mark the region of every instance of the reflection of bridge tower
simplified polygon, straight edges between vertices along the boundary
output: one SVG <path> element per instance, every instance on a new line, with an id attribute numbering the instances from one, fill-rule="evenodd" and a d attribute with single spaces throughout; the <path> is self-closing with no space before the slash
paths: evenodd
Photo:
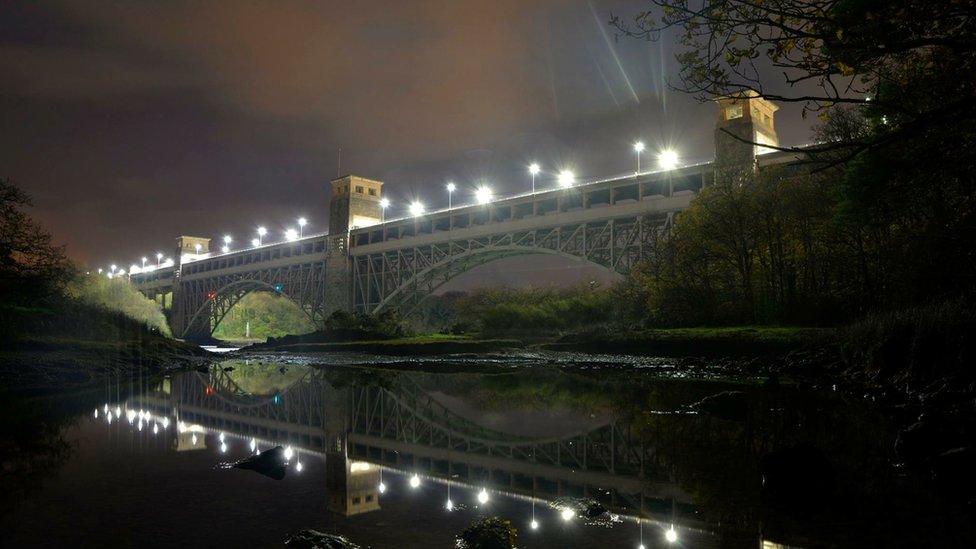
<path id="1" fill-rule="evenodd" d="M 353 175 L 347 175 L 331 181 L 330 208 L 329 253 L 326 260 L 326 269 L 329 274 L 329 281 L 325 289 L 325 302 L 327 311 L 352 310 L 351 287 L 351 275 L 348 254 L 349 231 L 354 228 L 371 226 L 382 222 L 381 196 L 383 183 Z"/>
<path id="2" fill-rule="evenodd" d="M 330 452 L 326 453 L 326 484 L 328 496 L 328 509 L 332 512 L 347 516 L 359 514 L 380 509 L 378 488 L 380 476 L 379 469 L 372 464 L 362 461 L 349 461 L 346 450 L 345 438 L 336 440 L 336 445 L 341 446 L 341 451 Z"/>

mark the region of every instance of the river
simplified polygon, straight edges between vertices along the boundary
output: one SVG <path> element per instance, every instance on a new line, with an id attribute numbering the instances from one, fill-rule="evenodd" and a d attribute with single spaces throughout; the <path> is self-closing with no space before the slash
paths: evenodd
<path id="1" fill-rule="evenodd" d="M 745 379 L 730 380 L 710 371 L 679 372 L 658 361 L 640 368 L 605 357 L 595 363 L 499 357 L 454 358 L 469 363 L 462 373 L 430 373 L 417 358 L 405 364 L 363 366 L 376 358 L 350 356 L 321 359 L 318 367 L 293 357 L 261 360 L 228 359 L 202 370 L 151 378 L 128 372 L 76 391 L 5 403 L 8 428 L 19 440 L 20 453 L 5 460 L 4 546 L 282 546 L 287 534 L 306 528 L 341 534 L 363 547 L 448 547 L 468 524 L 484 515 L 505 518 L 518 530 L 518 547 L 879 547 L 966 546 L 972 538 L 964 519 L 902 474 L 893 463 L 888 417 L 868 400 Z M 284 450 L 283 478 L 227 465 L 278 446 Z"/>

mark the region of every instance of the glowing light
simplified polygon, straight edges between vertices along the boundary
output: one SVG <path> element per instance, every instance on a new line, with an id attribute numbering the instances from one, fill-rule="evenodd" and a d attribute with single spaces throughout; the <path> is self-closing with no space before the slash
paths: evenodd
<path id="1" fill-rule="evenodd" d="M 113 272 L 118 269 L 117 265 L 113 264 L 109 266 L 111 267 L 110 268 Z"/>
<path id="2" fill-rule="evenodd" d="M 635 152 L 640 153 L 644 151 L 645 150 L 645 146 L 643 142 L 642 141 L 638 141 L 634 143 L 633 147 Z"/>
<path id="3" fill-rule="evenodd" d="M 568 170 L 562 170 L 559 174 L 557 179 L 559 186 L 563 188 L 567 188 L 571 186 L 575 183 L 575 175 L 572 171 Z"/>
<path id="4" fill-rule="evenodd" d="M 257 449 L 257 442 L 255 438 L 252 438 L 252 439 L 250 443 L 250 447 L 251 451 L 256 451 Z"/>
<path id="5" fill-rule="evenodd" d="M 222 432 L 220 432 L 218 436 L 218 440 L 221 442 L 224 442 L 225 440 L 225 434 Z"/>
<path id="6" fill-rule="evenodd" d="M 531 163 L 528 169 L 530 174 L 534 176 L 538 174 L 541 170 L 540 165 L 537 163 Z"/>
<path id="7" fill-rule="evenodd" d="M 389 207 L 390 205 L 390 200 L 387 198 L 383 198 L 380 200 L 380 204 L 381 208 L 385 209 Z"/>
<path id="8" fill-rule="evenodd" d="M 103 411 L 106 413 L 110 412 L 109 411 L 109 405 L 106 403 L 103 408 Z"/>
<path id="9" fill-rule="evenodd" d="M 301 461 L 296 461 L 296 472 L 302 472 L 303 468 L 303 465 Z"/>
<path id="10" fill-rule="evenodd" d="M 201 244 L 195 244 L 194 248 L 197 254 L 199 254 L 200 253 L 202 248 Z"/>
<path id="11" fill-rule="evenodd" d="M 350 472 L 362 472 L 371 470 L 371 465 L 367 462 L 362 462 L 356 461 L 358 462 L 350 462 Z"/>
<path id="12" fill-rule="evenodd" d="M 106 416 L 107 422 L 109 424 L 111 424 L 113 417 L 113 415 L 111 411 L 109 411 Z"/>
<path id="13" fill-rule="evenodd" d="M 170 423 L 168 417 L 164 417 L 162 421 L 164 429 L 167 429 Z"/>
<path id="14" fill-rule="evenodd" d="M 198 440 L 196 433 L 193 433 L 191 436 L 191 444 L 195 446 L 197 444 Z"/>
<path id="15" fill-rule="evenodd" d="M 675 543 L 678 539 L 678 535 L 672 524 L 671 527 L 666 531 L 665 536 L 666 541 L 670 543 Z"/>
<path id="16" fill-rule="evenodd" d="M 154 435 L 158 434 L 159 428 L 158 429 L 158 424 L 154 423 L 153 429 L 153 433 Z M 194 443 L 195 445 L 195 442 Z"/>
<path id="17" fill-rule="evenodd" d="M 129 424 L 133 423 L 134 420 L 137 414 L 136 414 L 135 410 L 127 410 L 126 415 Z"/>
<path id="18" fill-rule="evenodd" d="M 537 520 L 533 519 L 530 523 L 530 528 L 534 530 L 536 530 L 539 528 L 539 524 Z"/>
<path id="19" fill-rule="evenodd" d="M 643 544 L 639 544 L 638 549 L 646 549 L 645 545 Z"/>
<path id="20" fill-rule="evenodd" d="M 257 247 L 261 245 L 261 243 L 259 239 L 257 238 L 255 238 L 251 240 L 251 246 L 253 247 Z"/>
<path id="21" fill-rule="evenodd" d="M 121 407 L 117 405 L 115 409 L 115 416 L 117 417 L 121 417 Z"/>
<path id="22" fill-rule="evenodd" d="M 300 217 L 298 220 L 298 225 L 301 227 L 303 227 L 307 225 L 307 219 L 303 217 Z"/>
<path id="23" fill-rule="evenodd" d="M 93 417 L 97 419 L 98 417 L 98 409 L 95 409 L 93 415 Z"/>
<path id="24" fill-rule="evenodd" d="M 409 484 L 411 488 L 415 489 L 419 487 L 421 483 L 421 481 L 418 475 L 414 474 L 409 480 Z"/>
<path id="25" fill-rule="evenodd" d="M 225 442 L 221 442 L 220 447 L 220 452 L 222 453 L 226 453 L 228 448 L 226 443 Z"/>
<path id="26" fill-rule="evenodd" d="M 287 241 L 294 241 L 299 238 L 299 234 L 297 230 L 289 228 L 285 232 L 285 237 Z"/>
<path id="27" fill-rule="evenodd" d="M 412 216 L 416 217 L 421 215 L 425 212 L 425 208 L 423 204 L 418 201 L 415 201 L 410 204 L 409 208 L 409 212 Z"/>
<path id="28" fill-rule="evenodd" d="M 286 460 L 290 461 L 294 455 L 294 452 L 291 446 L 289 446 L 285 448 L 284 452 L 284 456 Z"/>
<path id="29" fill-rule="evenodd" d="M 493 196 L 491 189 L 486 186 L 482 186 L 477 189 L 475 194 L 477 202 L 480 204 L 487 204 L 492 200 Z"/>
<path id="30" fill-rule="evenodd" d="M 151 413 L 150 411 L 146 411 L 145 414 L 145 418 L 147 421 L 148 422 L 151 418 Z"/>
<path id="31" fill-rule="evenodd" d="M 575 511 L 571 509 L 567 508 L 561 511 L 560 515 L 563 521 L 567 522 L 573 519 L 575 515 Z"/>
<path id="32" fill-rule="evenodd" d="M 143 429 L 143 422 L 141 419 L 138 423 L 138 430 L 141 432 Z"/>
<path id="33" fill-rule="evenodd" d="M 224 244 L 229 245 L 232 241 L 232 237 L 229 235 L 225 235 L 224 237 L 223 235 L 223 240 Z"/>
<path id="34" fill-rule="evenodd" d="M 678 153 L 671 149 L 667 149 L 658 153 L 658 164 L 662 169 L 669 170 L 674 169 L 679 163 Z"/>
<path id="35" fill-rule="evenodd" d="M 454 507 L 454 504 L 452 500 L 450 499 L 448 499 L 446 503 L 446 508 L 448 511 L 452 511 Z"/>
<path id="36" fill-rule="evenodd" d="M 162 259 L 164 254 L 160 252 L 157 252 L 156 256 L 157 260 L 158 261 Z"/>
<path id="37" fill-rule="evenodd" d="M 490 498 L 488 493 L 485 488 L 482 488 L 480 492 L 478 493 L 477 498 L 478 502 L 482 504 L 484 504 L 488 502 Z"/>
<path id="38" fill-rule="evenodd" d="M 378 485 L 378 490 L 380 494 L 382 494 L 386 492 L 387 487 L 385 483 L 381 481 Z"/>
<path id="39" fill-rule="evenodd" d="M 452 182 L 448 182 L 450 183 L 447 183 L 446 188 L 449 193 L 453 193 L 457 188 L 456 184 Z"/>
<path id="40" fill-rule="evenodd" d="M 221 248 L 221 252 L 223 253 L 227 253 L 231 250 L 230 249 L 228 245 L 223 245 Z"/>
<path id="41" fill-rule="evenodd" d="M 257 232 L 260 237 L 264 237 L 267 233 L 267 229 L 265 227 L 261 226 L 262 227 L 258 227 Z"/>

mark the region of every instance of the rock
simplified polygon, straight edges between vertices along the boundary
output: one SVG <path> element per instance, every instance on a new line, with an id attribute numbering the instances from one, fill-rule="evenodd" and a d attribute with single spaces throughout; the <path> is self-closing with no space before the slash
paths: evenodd
<path id="1" fill-rule="evenodd" d="M 752 402 L 750 397 L 744 391 L 725 391 L 704 398 L 690 406 L 700 413 L 704 413 L 722 419 L 733 421 L 745 421 L 747 418 L 752 407 Z"/>
<path id="2" fill-rule="evenodd" d="M 325 533 L 310 529 L 304 529 L 297 532 L 290 534 L 286 537 L 285 543 L 289 548 L 308 549 L 360 549 L 359 545 L 353 543 L 343 536 Z"/>
<path id="3" fill-rule="evenodd" d="M 471 524 L 458 535 L 457 546 L 468 549 L 512 549 L 516 547 L 517 531 L 509 521 L 496 517 L 485 517 Z"/>
<path id="4" fill-rule="evenodd" d="M 276 446 L 257 455 L 243 459 L 233 464 L 233 468 L 252 470 L 261 474 L 277 480 L 281 480 L 285 477 L 286 467 L 286 460 L 284 454 L 284 449 L 280 446 Z"/>
<path id="5" fill-rule="evenodd" d="M 959 447 L 940 454 L 934 458 L 932 467 L 933 479 L 938 490 L 944 495 L 955 501 L 963 502 L 971 500 L 976 496 L 976 447 Z"/>
<path id="6" fill-rule="evenodd" d="M 777 501 L 807 507 L 824 501 L 833 491 L 834 472 L 832 466 L 819 449 L 806 445 L 798 445 L 768 453 L 761 458 L 759 467 L 762 480 L 763 493 Z"/>

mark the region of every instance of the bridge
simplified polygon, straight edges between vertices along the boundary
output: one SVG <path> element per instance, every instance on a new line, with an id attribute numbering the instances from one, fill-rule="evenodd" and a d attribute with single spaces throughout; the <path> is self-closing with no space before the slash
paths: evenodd
<path id="1" fill-rule="evenodd" d="M 649 258 L 655 242 L 667 235 L 675 215 L 687 208 L 696 194 L 714 180 L 716 170 L 731 166 L 753 166 L 794 161 L 795 157 L 782 153 L 762 154 L 758 148 L 731 137 L 725 130 L 760 143 L 777 143 L 771 117 L 776 107 L 758 97 L 720 101 L 719 127 L 716 131 L 716 161 L 596 180 L 491 201 L 385 220 L 381 182 L 350 175 L 331 181 L 329 232 L 222 253 L 210 253 L 210 239 L 187 236 L 179 237 L 173 263 L 129 274 L 133 285 L 152 299 L 169 296 L 171 329 L 177 337 L 206 340 L 234 304 L 250 291 L 275 291 L 295 301 L 315 323 L 337 310 L 377 313 L 392 308 L 409 315 L 424 300 L 449 281 L 473 268 L 502 258 L 534 254 L 554 255 L 596 266 L 622 277 L 636 263 Z"/>

